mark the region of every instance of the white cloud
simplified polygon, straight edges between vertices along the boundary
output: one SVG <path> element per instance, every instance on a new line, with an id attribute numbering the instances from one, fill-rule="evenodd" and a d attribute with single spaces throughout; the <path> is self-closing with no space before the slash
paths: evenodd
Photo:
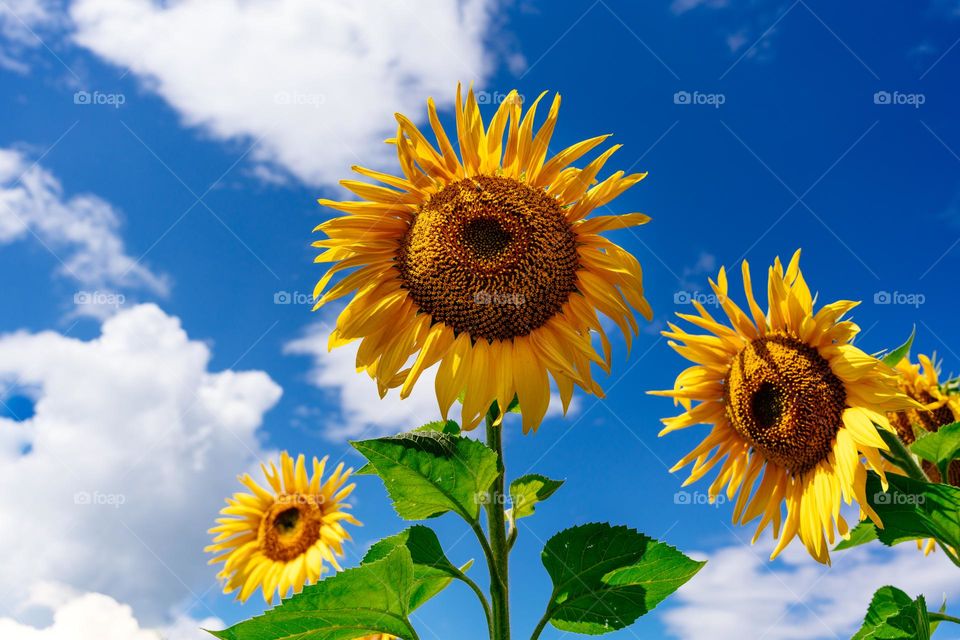
<path id="1" fill-rule="evenodd" d="M 140 619 L 153 626 L 169 619 L 170 608 L 188 606 L 213 583 L 213 568 L 207 566 L 202 548 L 209 542 L 206 532 L 226 496 L 236 490 L 236 475 L 265 454 L 257 441 L 264 413 L 276 403 L 282 391 L 264 372 L 208 371 L 211 354 L 206 344 L 188 337 L 177 320 L 153 305 L 142 305 L 119 312 L 103 324 L 101 337 L 86 342 L 51 332 L 0 335 L 0 381 L 36 391 L 35 414 L 24 422 L 0 421 L 0 546 L 4 551 L 4 567 L 0 575 L 0 603 L 17 611 L 26 588 L 43 581 L 56 581 L 77 589 L 101 593 L 131 605 Z"/>
<path id="2" fill-rule="evenodd" d="M 21 74 L 29 73 L 29 65 L 23 60 L 25 52 L 42 46 L 41 34 L 53 29 L 63 22 L 63 15 L 60 9 L 60 0 L 3 0 L 0 4 L 0 67 Z"/>
<path id="3" fill-rule="evenodd" d="M 960 605 L 960 583 L 956 578 L 956 567 L 940 552 L 924 558 L 912 543 L 905 543 L 891 549 L 873 545 L 832 554 L 833 567 L 823 567 L 808 557 L 802 545 L 794 543 L 774 564 L 767 561 L 772 544 L 750 547 L 745 544 L 722 548 L 705 556 L 708 562 L 698 575 L 681 589 L 671 601 L 674 605 L 660 615 L 673 636 L 687 640 L 741 640 L 745 638 L 762 638 L 766 640 L 808 640 L 849 637 L 859 628 L 874 590 L 890 583 L 914 597 L 923 593 L 931 610 L 937 609 L 946 595 L 949 610 Z"/>
<path id="4" fill-rule="evenodd" d="M 284 345 L 284 353 L 311 356 L 314 364 L 307 374 L 308 381 L 315 386 L 330 393 L 339 409 L 336 416 L 324 411 L 321 417 L 309 408 L 302 408 L 301 422 L 314 423 L 322 419 L 322 435 L 335 441 L 361 436 L 370 437 L 395 434 L 441 418 L 435 391 L 436 366 L 424 371 L 408 398 L 401 401 L 398 388 L 390 390 L 384 399 L 379 399 L 376 383 L 366 374 L 357 372 L 355 363 L 359 340 L 329 352 L 327 346 L 331 327 L 321 322 L 310 326 L 303 336 Z M 559 394 L 553 393 L 546 418 L 556 417 L 562 414 Z M 579 398 L 574 396 L 567 415 L 572 416 L 579 411 Z M 458 419 L 458 404 L 451 409 L 450 419 Z"/>
<path id="5" fill-rule="evenodd" d="M 279 165 L 309 184 L 335 184 L 351 164 L 385 164 L 394 152 L 381 141 L 396 134 L 394 112 L 401 111 L 420 121 L 425 121 L 425 98 L 432 94 L 440 105 L 451 104 L 456 81 L 484 80 L 491 66 L 483 44 L 489 32 L 495 0 L 421 0 L 415 3 L 378 0 L 182 0 L 162 3 L 151 0 L 75 0 L 69 9 L 76 28 L 74 40 L 109 62 L 128 68 L 180 113 L 186 124 L 199 127 L 216 139 L 257 141 L 252 155 L 260 162 Z"/>
<path id="6" fill-rule="evenodd" d="M 117 288 L 138 288 L 165 296 L 170 288 L 166 278 L 156 274 L 129 255 L 119 234 L 120 216 L 110 204 L 94 195 L 82 194 L 66 197 L 58 179 L 38 164 L 32 164 L 18 151 L 0 148 L 0 245 L 22 240 L 35 240 L 58 260 L 60 272 L 90 290 L 85 298 L 80 295 L 78 312 L 101 316 L 105 308 L 117 307 L 120 299 L 111 290 Z"/>
<path id="7" fill-rule="evenodd" d="M 37 626 L 22 624 L 10 618 L 0 618 L 0 636 L 5 640 L 200 640 L 211 637 L 201 629 L 223 628 L 223 622 L 216 618 L 198 620 L 187 617 L 178 617 L 172 624 L 153 629 L 143 628 L 135 617 L 131 608 L 106 595 L 95 593 L 78 593 L 58 585 L 49 585 L 48 594 L 54 597 L 37 604 L 52 613 L 52 621 L 49 625 Z"/>
<path id="8" fill-rule="evenodd" d="M 383 400 L 379 399 L 376 383 L 364 373 L 357 373 L 355 363 L 359 341 L 327 353 L 327 345 L 330 329 L 327 325 L 320 323 L 310 326 L 303 336 L 286 344 L 284 353 L 312 356 L 313 366 L 308 373 L 308 381 L 315 386 L 330 392 L 339 408 L 338 417 L 326 415 L 322 434 L 332 440 L 341 440 L 362 435 L 370 437 L 398 433 L 440 418 L 434 387 L 436 366 L 425 372 L 407 399 L 401 400 L 397 389 L 391 390 Z"/>

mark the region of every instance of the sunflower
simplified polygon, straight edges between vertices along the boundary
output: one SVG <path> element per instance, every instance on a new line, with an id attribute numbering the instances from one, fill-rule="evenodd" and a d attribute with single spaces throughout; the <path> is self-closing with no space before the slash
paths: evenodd
<path id="1" fill-rule="evenodd" d="M 281 452 L 279 469 L 272 461 L 269 468 L 261 466 L 269 486 L 264 488 L 247 473 L 238 479 L 251 493 L 239 492 L 228 498 L 215 527 L 208 531 L 216 537 L 205 551 L 217 554 L 209 563 L 225 563 L 218 576 L 224 583 L 224 593 L 239 590 L 238 599 L 245 602 L 259 586 L 266 602 L 271 603 L 275 592 L 281 599 L 290 591 L 299 592 L 306 583 L 313 583 L 326 572 L 325 562 L 340 570 L 336 556 L 343 556 L 343 542 L 351 538 L 341 523 L 361 524 L 345 510 L 351 505 L 342 503 L 354 489 L 354 484 L 343 486 L 353 472 L 341 463 L 327 480 L 322 479 L 327 459 L 313 459 L 313 477 L 308 479 L 304 455 L 295 460 L 285 452 Z"/>
<path id="2" fill-rule="evenodd" d="M 698 424 L 713 424 L 710 434 L 671 470 L 694 464 L 686 485 L 698 479 L 723 460 L 719 473 L 709 489 L 711 499 L 724 490 L 729 501 L 735 498 L 734 523 L 744 524 L 762 515 L 753 542 L 771 523 L 778 542 L 770 558 L 776 557 L 796 535 L 815 559 L 829 564 L 828 543 L 833 545 L 836 531 L 847 537 L 849 528 L 840 513 L 841 499 L 848 504 L 855 498 L 864 514 L 880 525 L 865 496 L 867 467 L 877 472 L 886 484 L 880 451 L 887 448 L 874 425 L 891 428 L 885 413 L 916 405 L 898 390 L 895 372 L 850 343 L 860 328 L 841 317 L 859 303 L 850 301 L 833 302 L 814 313 L 811 293 L 800 270 L 798 250 L 785 270 L 778 258 L 769 272 L 768 291 L 769 312 L 765 315 L 754 297 L 747 261 L 742 267 L 747 313 L 729 299 L 726 272 L 721 268 L 717 282 L 709 281 L 731 326 L 718 321 L 697 301 L 692 302 L 700 315 L 677 314 L 681 318 L 713 335 L 689 334 L 672 323 L 665 333 L 675 351 L 697 364 L 679 374 L 673 390 L 654 393 L 675 398 L 687 411 L 664 421 L 663 434 Z"/>
<path id="3" fill-rule="evenodd" d="M 922 405 L 920 408 L 891 413 L 889 417 L 902 441 L 909 445 L 917 439 L 917 432 L 935 432 L 945 425 L 955 422 L 960 414 L 960 397 L 956 394 L 945 391 L 939 383 L 938 368 L 929 357 L 921 354 L 917 364 L 910 363 L 909 357 L 904 357 L 895 367 L 899 377 L 899 384 L 902 392 Z"/>
<path id="4" fill-rule="evenodd" d="M 917 364 L 911 363 L 908 356 L 900 360 L 895 367 L 899 377 L 899 385 L 902 392 L 923 406 L 889 413 L 888 418 L 902 441 L 908 445 L 916 441 L 918 433 L 936 432 L 942 427 L 956 421 L 960 415 L 960 397 L 955 393 L 946 391 L 939 382 L 938 368 L 928 356 L 919 354 Z M 923 471 L 932 482 L 942 482 L 939 470 L 932 462 L 920 460 Z M 948 468 L 948 483 L 954 486 L 960 486 L 960 462 L 952 461 Z M 936 543 L 935 539 L 917 540 L 918 548 L 928 555 L 935 550 Z M 890 464 L 888 469 L 898 473 L 904 472 Z"/>
<path id="5" fill-rule="evenodd" d="M 407 398 L 423 371 L 437 364 L 436 395 L 444 418 L 456 398 L 461 399 L 463 428 L 474 429 L 495 399 L 502 408 L 518 397 L 524 433 L 538 426 L 548 408 L 552 375 L 566 411 L 575 385 L 597 396 L 603 395 L 590 370 L 595 362 L 609 374 L 611 346 L 597 313 L 611 317 L 629 341 L 638 330 L 632 309 L 650 319 L 653 313 L 643 295 L 641 266 L 634 257 L 599 234 L 607 230 L 644 224 L 650 219 L 641 213 L 587 217 L 645 177 L 645 173 L 625 175 L 622 170 L 595 184 L 598 173 L 619 145 L 611 147 L 581 169 L 569 165 L 605 141 L 606 135 L 579 142 L 547 159 L 548 145 L 557 121 L 560 97 L 556 96 L 541 127 L 534 134 L 534 118 L 543 92 L 523 115 L 520 95 L 510 91 L 485 128 L 472 88 L 463 102 L 458 86 L 455 111 L 459 157 L 441 125 L 432 99 L 427 102 L 429 121 L 436 138 L 435 148 L 408 118 L 398 114 L 397 136 L 387 142 L 396 146 L 402 176 L 396 176 L 356 166 L 353 171 L 387 186 L 349 180 L 340 183 L 363 200 L 319 203 L 347 214 L 317 226 L 327 237 L 312 244 L 324 250 L 315 261 L 333 263 L 315 288 L 316 308 L 352 293 L 352 299 L 340 314 L 329 342 L 330 349 L 358 340 L 357 368 L 376 380 L 381 396 L 395 387 Z M 328 290 L 333 274 L 346 269 L 356 269 Z M 593 334 L 599 336 L 603 355 L 593 348 Z"/>

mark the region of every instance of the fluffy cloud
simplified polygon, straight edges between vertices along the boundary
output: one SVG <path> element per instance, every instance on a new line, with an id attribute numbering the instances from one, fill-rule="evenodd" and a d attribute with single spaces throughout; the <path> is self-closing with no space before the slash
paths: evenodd
<path id="1" fill-rule="evenodd" d="M 833 553 L 833 567 L 822 567 L 809 558 L 800 544 L 794 544 L 774 564 L 767 561 L 771 545 L 725 547 L 705 556 L 709 561 L 696 578 L 682 588 L 671 602 L 675 604 L 661 616 L 673 636 L 687 640 L 741 640 L 745 638 L 762 638 L 766 640 L 804 640 L 850 637 L 860 625 L 874 591 L 882 585 L 893 584 L 913 596 L 924 593 L 931 609 L 936 609 L 946 595 L 949 608 L 960 601 L 960 583 L 956 578 L 956 568 L 939 552 L 925 559 L 912 544 L 906 543 L 890 549 L 874 546 Z"/>
<path id="2" fill-rule="evenodd" d="M 436 366 L 424 372 L 408 398 L 401 400 L 397 389 L 391 390 L 384 399 L 379 399 L 376 383 L 365 374 L 356 372 L 356 357 L 359 341 L 328 352 L 327 347 L 331 327 L 324 323 L 317 323 L 308 328 L 302 337 L 287 343 L 284 347 L 284 353 L 311 356 L 314 364 L 308 373 L 308 381 L 315 386 L 330 393 L 339 409 L 337 418 L 325 413 L 323 435 L 335 441 L 361 436 L 373 437 L 398 433 L 440 418 L 435 391 Z M 559 394 L 553 392 L 547 418 L 560 415 L 561 409 Z M 574 397 L 567 415 L 574 415 L 579 409 L 578 398 Z M 301 416 L 315 424 L 314 415 Z M 450 417 L 456 419 L 458 410 L 455 406 Z"/>
<path id="3" fill-rule="evenodd" d="M 86 194 L 65 197 L 60 182 L 49 172 L 40 166 L 29 162 L 19 151 L 0 148 L 0 245 L 26 239 L 37 241 L 59 261 L 61 273 L 89 289 L 139 288 L 161 295 L 168 293 L 168 282 L 129 255 L 119 234 L 120 218 L 118 212 L 108 203 L 94 195 Z M 102 301 L 90 291 L 87 298 L 77 298 L 82 305 L 78 310 L 96 315 L 103 310 L 99 302 L 111 303 L 107 294 Z"/>
<path id="4" fill-rule="evenodd" d="M 95 593 L 80 594 L 60 585 L 44 585 L 44 599 L 33 603 L 52 613 L 52 622 L 48 625 L 39 627 L 21 623 L 9 618 L 0 618 L 0 636 L 6 640 L 200 640 L 211 637 L 202 628 L 222 628 L 222 621 L 216 618 L 197 620 L 186 617 L 179 617 L 171 624 L 161 628 L 151 629 L 142 628 L 129 606 L 123 605 L 111 597 Z"/>
<path id="5" fill-rule="evenodd" d="M 440 418 L 434 389 L 435 367 L 425 372 L 408 398 L 401 401 L 398 390 L 392 390 L 380 401 L 375 382 L 366 375 L 357 373 L 355 362 L 359 341 L 328 353 L 327 345 L 330 329 L 326 324 L 318 323 L 310 327 L 303 336 L 286 344 L 284 353 L 311 356 L 314 363 L 308 374 L 308 381 L 315 386 L 331 393 L 339 409 L 339 416 L 335 419 L 325 416 L 324 436 L 334 440 L 364 436 L 372 437 L 396 433 Z"/>
<path id="6" fill-rule="evenodd" d="M 19 73 L 29 72 L 29 67 L 22 59 L 24 51 L 40 47 L 42 43 L 37 33 L 52 27 L 62 21 L 62 12 L 58 11 L 59 0 L 3 0 L 0 4 L 0 67 Z"/>
<path id="7" fill-rule="evenodd" d="M 15 608 L 30 602 L 21 602 L 29 585 L 53 580 L 77 589 L 97 592 L 131 605 L 141 620 L 153 626 L 162 623 L 174 606 L 188 606 L 213 585 L 213 573 L 201 551 L 209 538 L 205 532 L 226 496 L 235 491 L 235 475 L 265 455 L 257 440 L 264 413 L 278 401 L 282 390 L 263 372 L 209 371 L 210 349 L 202 342 L 189 339 L 176 319 L 149 304 L 122 311 L 103 323 L 101 336 L 87 342 L 53 333 L 16 333 L 0 336 L 0 384 L 34 390 L 36 414 L 22 423 L 0 419 L 0 503 L 0 548 L 4 549 L 4 568 L 0 575 L 0 602 Z M 103 599 L 89 598 L 76 605 L 86 610 L 109 608 Z M 61 637 L 45 629 L 43 639 Z"/>
<path id="8" fill-rule="evenodd" d="M 391 153 L 381 140 L 395 134 L 394 111 L 402 111 L 423 120 L 425 96 L 434 95 L 441 104 L 450 102 L 456 81 L 483 80 L 491 66 L 483 46 L 491 23 L 494 0 L 424 0 L 414 3 L 373 0 L 180 0 L 172 3 L 149 0 L 74 0 L 69 11 L 75 25 L 74 40 L 107 61 L 129 69 L 180 113 L 185 122 L 219 139 L 255 141 L 253 156 L 261 162 L 282 167 L 310 184 L 334 184 L 351 164 L 383 164 Z"/>

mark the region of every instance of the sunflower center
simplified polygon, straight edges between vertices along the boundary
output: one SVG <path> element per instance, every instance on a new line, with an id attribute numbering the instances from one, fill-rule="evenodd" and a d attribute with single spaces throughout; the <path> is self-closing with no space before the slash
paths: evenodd
<path id="1" fill-rule="evenodd" d="M 300 511 L 296 508 L 290 508 L 279 513 L 274 521 L 274 527 L 279 534 L 284 534 L 289 533 L 295 529 L 300 519 Z"/>
<path id="2" fill-rule="evenodd" d="M 275 561 L 288 562 L 303 554 L 320 539 L 320 534 L 323 523 L 323 514 L 322 503 L 317 496 L 297 494 L 287 494 L 279 497 L 262 520 L 258 534 L 259 545 L 265 556 Z"/>
<path id="3" fill-rule="evenodd" d="M 506 230 L 496 218 L 478 218 L 467 223 L 463 226 L 462 236 L 464 243 L 473 250 L 479 260 L 490 260 L 507 248 L 512 238 L 511 234 Z"/>
<path id="4" fill-rule="evenodd" d="M 558 313 L 576 287 L 579 258 L 575 235 L 559 202 L 544 192 L 513 179 L 490 176 L 478 176 L 448 184 L 421 206 L 401 242 L 395 263 L 404 286 L 421 311 L 429 314 L 434 321 L 446 323 L 458 334 L 465 332 L 475 339 L 504 340 L 529 334 Z"/>
<path id="5" fill-rule="evenodd" d="M 832 371 L 828 361 L 814 348 L 790 336 L 776 335 L 757 339 L 745 346 L 734 359 L 724 389 L 726 410 L 729 420 L 738 433 L 766 458 L 795 473 L 803 473 L 828 457 L 836 434 L 842 423 L 842 414 L 846 404 L 846 393 L 843 383 Z"/>

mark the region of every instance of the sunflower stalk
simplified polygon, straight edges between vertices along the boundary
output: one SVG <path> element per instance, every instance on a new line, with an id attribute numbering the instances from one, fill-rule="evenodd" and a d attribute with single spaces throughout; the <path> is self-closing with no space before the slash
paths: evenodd
<path id="1" fill-rule="evenodd" d="M 503 506 L 505 502 L 505 468 L 503 452 L 502 433 L 500 427 L 494 425 L 499 415 L 499 409 L 495 403 L 486 413 L 486 431 L 488 447 L 498 454 L 497 476 L 492 485 L 486 509 L 488 521 L 488 532 L 492 554 L 492 564 L 490 568 L 493 623 L 491 637 L 495 640 L 510 640 L 508 570 L 509 545 L 507 538 L 505 513 Z"/>
<path id="2" fill-rule="evenodd" d="M 910 452 L 897 435 L 879 425 L 875 425 L 878 433 L 888 447 L 890 452 L 885 452 L 881 451 L 881 454 L 891 462 L 900 468 L 912 479 L 923 482 L 931 482 L 926 474 L 917 463 L 914 455 Z"/>

